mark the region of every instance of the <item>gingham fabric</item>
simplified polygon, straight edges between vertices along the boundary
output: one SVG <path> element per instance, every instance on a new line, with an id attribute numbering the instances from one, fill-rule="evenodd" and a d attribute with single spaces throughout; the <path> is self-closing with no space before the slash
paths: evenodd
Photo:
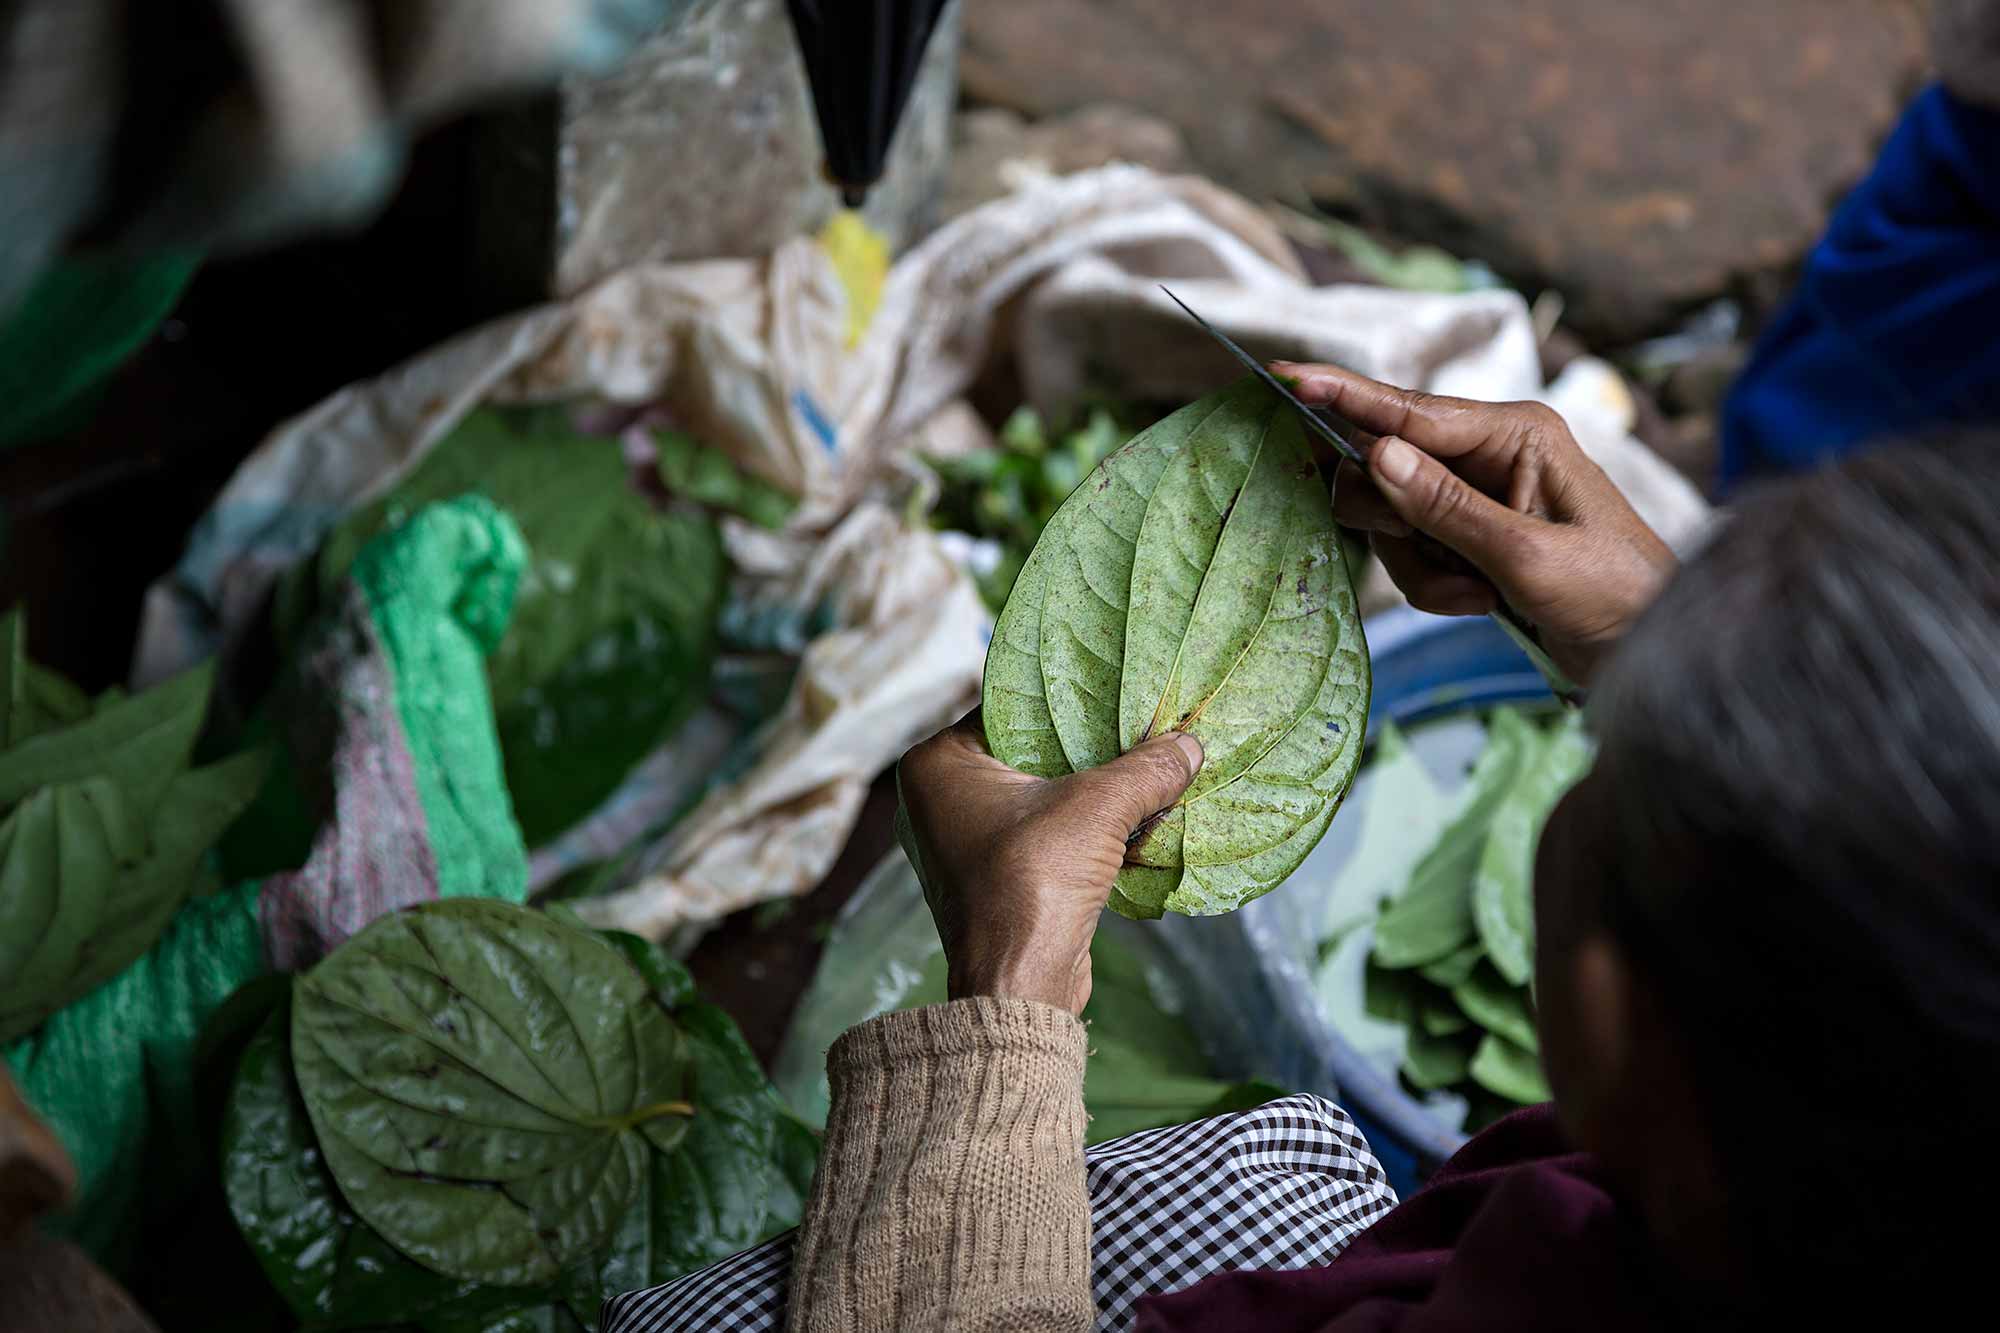
<path id="1" fill-rule="evenodd" d="M 1338 1107 L 1317 1096 L 1297 1095 L 1255 1109 L 1109 1141 L 1087 1151 L 1087 1181 L 1091 1201 L 1097 1329 L 1108 1333 L 1129 1328 L 1140 1297 L 1184 1289 L 1217 1272 L 1250 1269 L 1294 1269 L 1327 1264 L 1358 1234 L 1396 1205 L 1396 1196 L 1361 1133 Z M 607 1301 L 601 1322 L 604 1333 L 775 1333 L 783 1324 L 795 1233 L 788 1234 L 679 1280 Z"/>

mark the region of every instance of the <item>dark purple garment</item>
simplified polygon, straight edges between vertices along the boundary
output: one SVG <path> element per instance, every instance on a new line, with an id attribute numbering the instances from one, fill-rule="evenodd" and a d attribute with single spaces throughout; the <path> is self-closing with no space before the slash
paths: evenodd
<path id="1" fill-rule="evenodd" d="M 1328 1267 L 1300 1271 L 1225 1273 L 1180 1293 L 1148 1298 L 1138 1307 L 1137 1333 L 1223 1333 L 1235 1329 L 1261 1333 L 1414 1333 L 1648 1329 L 1668 1326 L 1656 1289 L 1629 1218 L 1622 1215 L 1592 1159 L 1568 1149 L 1550 1105 L 1511 1114 L 1472 1139 L 1419 1191 L 1358 1238 Z"/>

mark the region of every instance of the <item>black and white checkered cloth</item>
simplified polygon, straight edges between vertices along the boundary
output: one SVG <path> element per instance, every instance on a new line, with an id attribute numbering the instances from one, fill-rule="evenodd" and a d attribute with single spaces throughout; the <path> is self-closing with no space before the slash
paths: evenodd
<path id="1" fill-rule="evenodd" d="M 1092 1212 L 1094 1286 L 1101 1332 L 1127 1329 L 1139 1297 L 1182 1290 L 1219 1271 L 1312 1267 L 1329 1263 L 1350 1240 L 1396 1205 L 1396 1195 L 1362 1135 L 1340 1108 L 1319 1097 L 1298 1094 L 1252 1110 L 1112 1140 L 1087 1151 L 1087 1179 Z M 783 1324 L 795 1234 L 791 1233 L 663 1286 L 624 1294 L 606 1303 L 601 1324 L 604 1333 L 775 1333 Z"/>

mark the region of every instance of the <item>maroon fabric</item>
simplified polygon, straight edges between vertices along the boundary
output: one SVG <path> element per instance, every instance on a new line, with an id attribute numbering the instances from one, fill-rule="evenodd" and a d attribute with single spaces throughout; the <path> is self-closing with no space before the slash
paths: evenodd
<path id="1" fill-rule="evenodd" d="M 1668 1326 L 1637 1240 L 1590 1158 L 1570 1151 L 1556 1125 L 1552 1105 L 1510 1115 L 1469 1141 L 1423 1188 L 1354 1241 L 1330 1266 L 1305 1271 L 1223 1273 L 1185 1291 L 1146 1299 L 1138 1308 L 1137 1333 L 1226 1333 L 1230 1330 L 1282 1333 L 1416 1333 L 1642 1329 Z"/>

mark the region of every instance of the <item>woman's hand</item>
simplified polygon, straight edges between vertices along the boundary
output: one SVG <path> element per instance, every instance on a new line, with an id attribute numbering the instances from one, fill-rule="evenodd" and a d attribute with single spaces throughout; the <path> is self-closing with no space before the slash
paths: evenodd
<path id="1" fill-rule="evenodd" d="M 1395 388 L 1337 367 L 1278 362 L 1271 369 L 1294 382 L 1301 401 L 1330 410 L 1376 438 L 1364 442 L 1368 471 L 1344 461 L 1336 482 L 1334 509 L 1341 524 L 1369 532 L 1371 544 L 1396 584 L 1417 608 L 1449 616 L 1493 611 L 1499 595 L 1537 627 L 1545 650 L 1581 684 L 1655 597 L 1676 568 L 1676 558 L 1597 465 L 1584 453 L 1559 415 L 1540 403 L 1481 403 Z"/>
<path id="2" fill-rule="evenodd" d="M 993 758 L 986 747 L 980 713 L 975 712 L 910 750 L 898 765 L 899 837 L 919 876 L 946 952 L 950 997 L 991 996 L 1036 1000 L 1080 1013 L 1091 992 L 1090 944 L 1131 835 L 1145 819 L 1175 802 L 1202 763 L 1199 742 L 1180 732 L 1156 737 L 1101 767 L 1050 781 L 1026 775 Z"/>

